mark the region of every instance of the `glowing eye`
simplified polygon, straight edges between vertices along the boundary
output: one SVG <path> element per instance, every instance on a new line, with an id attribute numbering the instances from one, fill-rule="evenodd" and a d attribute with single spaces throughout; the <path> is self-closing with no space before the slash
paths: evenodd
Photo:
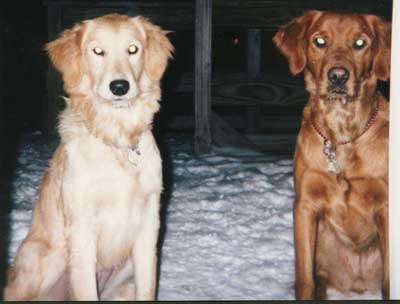
<path id="1" fill-rule="evenodd" d="M 314 44 L 319 48 L 322 48 L 326 46 L 326 40 L 324 38 L 320 37 L 319 37 L 314 40 Z"/>
<path id="2" fill-rule="evenodd" d="M 353 47 L 353 48 L 357 49 L 361 49 L 365 47 L 366 43 L 366 41 L 362 39 L 358 39 L 354 42 Z"/>
<path id="3" fill-rule="evenodd" d="M 96 55 L 103 56 L 104 56 L 105 53 L 104 50 L 99 47 L 95 47 L 93 50 L 93 51 Z"/>
<path id="4" fill-rule="evenodd" d="M 137 46 L 132 44 L 133 45 L 130 45 L 128 49 L 128 53 L 131 55 L 136 54 L 138 51 L 139 50 Z"/>

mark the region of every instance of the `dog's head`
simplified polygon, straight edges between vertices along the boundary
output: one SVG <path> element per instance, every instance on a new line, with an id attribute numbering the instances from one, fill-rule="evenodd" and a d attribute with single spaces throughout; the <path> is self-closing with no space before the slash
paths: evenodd
<path id="1" fill-rule="evenodd" d="M 374 86 L 377 80 L 388 80 L 390 72 L 390 39 L 391 25 L 378 17 L 371 15 L 348 14 L 331 12 L 309 11 L 304 15 L 294 20 L 280 29 L 274 37 L 274 41 L 278 48 L 288 60 L 292 74 L 297 74 L 304 70 L 307 88 L 311 93 L 321 98 L 330 100 L 345 97 L 351 99 L 357 98 L 363 91 L 363 86 L 369 83 Z"/>
<path id="2" fill-rule="evenodd" d="M 142 17 L 131 18 L 125 15 L 111 14 L 91 20 L 85 21 L 76 25 L 71 29 L 65 30 L 58 39 L 47 44 L 46 48 L 54 65 L 62 74 L 66 91 L 70 94 L 79 93 L 91 94 L 92 97 L 115 103 L 125 103 L 133 100 L 142 93 L 143 88 L 150 87 L 154 83 L 158 84 L 166 68 L 168 60 L 173 52 L 173 47 L 166 36 L 167 32 Z"/>

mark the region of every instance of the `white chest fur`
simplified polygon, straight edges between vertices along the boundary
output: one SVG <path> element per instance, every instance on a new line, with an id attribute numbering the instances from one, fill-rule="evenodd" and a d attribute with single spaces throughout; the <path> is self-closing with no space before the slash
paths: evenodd
<path id="1" fill-rule="evenodd" d="M 73 141 L 66 144 L 67 159 L 64 172 L 63 187 L 63 199 L 66 211 L 74 219 L 80 221 L 94 233 L 97 241 L 98 255 L 99 262 L 106 267 L 117 263 L 128 255 L 133 244 L 136 232 L 141 224 L 142 219 L 146 211 L 150 195 L 159 195 L 162 188 L 161 161 L 158 149 L 150 131 L 142 135 L 138 149 L 140 155 L 132 151 L 134 159 L 129 159 L 129 150 L 118 149 L 105 145 L 97 139 L 91 136 Z"/>

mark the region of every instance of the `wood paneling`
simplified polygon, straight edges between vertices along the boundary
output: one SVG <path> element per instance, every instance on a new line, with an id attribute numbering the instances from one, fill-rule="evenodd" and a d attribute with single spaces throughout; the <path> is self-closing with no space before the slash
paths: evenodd
<path id="1" fill-rule="evenodd" d="M 274 31 L 281 25 L 298 15 L 309 9 L 337 9 L 373 13 L 386 16 L 390 16 L 392 0 L 320 0 L 316 1 L 302 0 L 213 0 L 213 26 L 225 28 L 253 28 L 266 29 Z M 98 16 L 111 11 L 136 14 L 134 13 L 139 13 L 148 17 L 154 22 L 164 27 L 172 30 L 187 29 L 194 29 L 195 9 L 195 1 L 169 1 L 163 0 L 151 1 L 65 1 L 47 0 L 43 3 L 48 6 L 57 6 L 64 9 L 66 18 L 74 17 L 74 21 Z"/>
<path id="2" fill-rule="evenodd" d="M 249 79 L 247 75 L 243 73 L 229 73 L 214 75 L 211 83 L 212 87 L 212 106 L 224 106 L 228 105 L 237 106 L 249 106 L 260 105 L 276 107 L 291 108 L 301 108 L 305 105 L 308 95 L 305 89 L 302 78 L 294 78 L 290 76 L 279 75 L 278 71 L 271 70 L 271 73 L 256 79 Z M 186 73 L 182 78 L 176 89 L 177 93 L 188 93 L 192 91 L 194 82 L 193 75 Z"/>

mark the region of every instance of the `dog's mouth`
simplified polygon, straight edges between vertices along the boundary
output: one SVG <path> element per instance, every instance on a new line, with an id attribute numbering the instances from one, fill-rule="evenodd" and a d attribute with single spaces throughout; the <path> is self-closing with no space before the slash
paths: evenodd
<path id="1" fill-rule="evenodd" d="M 344 105 L 351 101 L 351 97 L 347 95 L 343 94 L 330 94 L 325 97 L 327 98 L 324 98 L 326 102 L 331 103 L 336 102 L 340 102 Z"/>
<path id="2" fill-rule="evenodd" d="M 330 85 L 329 87 L 328 85 L 328 93 L 330 94 L 343 95 L 347 95 L 347 93 L 348 91 L 346 86 L 334 86 Z"/>
<path id="3" fill-rule="evenodd" d="M 113 108 L 121 109 L 128 108 L 131 106 L 131 103 L 129 99 L 125 98 L 113 98 L 115 99 L 111 100 L 111 104 Z"/>
<path id="4" fill-rule="evenodd" d="M 128 96 L 119 97 L 105 98 L 99 95 L 97 95 L 97 100 L 98 100 L 103 104 L 110 106 L 115 109 L 128 109 L 133 107 L 137 98 Z"/>
<path id="5" fill-rule="evenodd" d="M 350 94 L 346 86 L 328 86 L 327 91 L 325 94 L 321 94 L 321 98 L 325 101 L 329 103 L 339 102 L 343 104 L 344 105 L 354 100 L 355 98 L 356 97 L 351 94 Z"/>
<path id="6" fill-rule="evenodd" d="M 329 93 L 323 96 L 322 95 L 322 99 L 328 103 L 340 102 L 341 103 L 344 105 L 350 102 L 354 99 L 353 96 L 349 95 L 345 92 L 329 92 Z"/>

